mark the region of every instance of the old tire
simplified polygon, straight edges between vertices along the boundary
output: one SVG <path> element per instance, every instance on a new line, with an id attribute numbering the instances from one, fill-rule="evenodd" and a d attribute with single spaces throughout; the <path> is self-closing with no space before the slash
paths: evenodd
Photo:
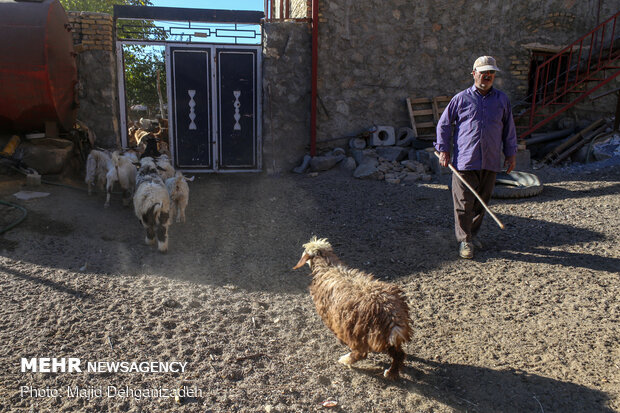
<path id="1" fill-rule="evenodd" d="M 513 171 L 509 174 L 503 172 L 497 174 L 495 187 L 492 196 L 494 198 L 499 198 L 503 199 L 512 198 L 522 198 L 531 197 L 540 194 L 544 187 L 536 175 L 530 173 L 518 171 Z"/>

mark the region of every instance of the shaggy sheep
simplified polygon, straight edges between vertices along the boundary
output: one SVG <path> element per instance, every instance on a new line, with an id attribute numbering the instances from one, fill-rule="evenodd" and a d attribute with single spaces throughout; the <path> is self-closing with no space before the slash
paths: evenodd
<path id="1" fill-rule="evenodd" d="M 368 352 L 385 352 L 394 359 L 389 369 L 385 370 L 384 376 L 390 379 L 397 379 L 404 362 L 406 355 L 402 349 L 403 344 L 411 339 L 412 332 L 408 306 L 404 294 L 397 286 L 374 279 L 372 275 L 344 266 L 334 253 L 328 240 L 314 238 L 304 245 L 304 253 L 294 269 L 298 269 L 305 264 L 309 265 L 313 279 L 309 289 L 318 313 L 323 321 L 342 343 L 348 346 L 352 351 L 339 359 L 340 363 L 350 366 L 357 361 L 367 357 Z"/>
<path id="2" fill-rule="evenodd" d="M 121 155 L 118 151 L 112 153 L 111 159 L 112 159 L 110 168 L 106 175 L 106 200 L 103 207 L 109 207 L 112 190 L 115 182 L 118 182 L 123 191 L 123 205 L 127 207 L 135 189 L 136 179 L 136 168 L 134 164 L 135 155 L 130 152 Z"/>
<path id="3" fill-rule="evenodd" d="M 187 178 L 185 178 L 181 172 L 176 172 L 175 176 L 167 179 L 165 183 L 170 196 L 172 208 L 171 209 L 172 215 L 176 215 L 176 222 L 185 222 L 185 211 L 189 198 L 189 187 L 187 183 Z"/>
<path id="4" fill-rule="evenodd" d="M 133 198 L 134 212 L 146 230 L 145 243 L 152 246 L 157 238 L 158 251 L 162 252 L 167 252 L 168 246 L 168 228 L 171 223 L 170 199 L 167 188 L 158 173 L 158 170 L 152 158 L 143 158 L 140 162 L 140 166 L 136 179 L 137 188 Z"/>
<path id="5" fill-rule="evenodd" d="M 130 149 L 124 149 L 120 154 L 125 157 L 129 159 L 135 164 L 139 163 L 139 158 L 140 154 L 137 149 L 133 148 L 128 148 Z"/>
<path id="6" fill-rule="evenodd" d="M 106 176 L 112 164 L 111 155 L 105 151 L 92 149 L 87 157 L 86 166 L 85 182 L 88 187 L 88 195 L 91 195 L 93 187 L 96 186 L 102 191 L 106 183 Z"/>
<path id="7" fill-rule="evenodd" d="M 154 159 L 154 160 L 158 169 L 159 174 L 164 181 L 174 176 L 176 172 L 170 161 L 170 158 L 166 155 L 162 155 Z"/>

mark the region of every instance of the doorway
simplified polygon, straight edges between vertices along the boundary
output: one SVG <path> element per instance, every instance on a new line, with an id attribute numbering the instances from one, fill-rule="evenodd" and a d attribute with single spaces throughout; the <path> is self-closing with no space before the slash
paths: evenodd
<path id="1" fill-rule="evenodd" d="M 176 167 L 185 170 L 211 172 L 260 171 L 261 167 L 261 153 L 260 46 L 210 45 L 182 45 L 168 44 L 166 50 L 166 57 L 169 83 L 168 87 L 171 140 L 171 153 Z"/>

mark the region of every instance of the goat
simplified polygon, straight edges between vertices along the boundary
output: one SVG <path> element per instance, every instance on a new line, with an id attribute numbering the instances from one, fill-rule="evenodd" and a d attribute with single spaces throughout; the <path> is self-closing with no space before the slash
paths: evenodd
<path id="1" fill-rule="evenodd" d="M 127 137 L 128 135 L 128 146 L 132 148 L 138 146 L 138 141 L 136 135 L 139 126 L 133 125 L 128 128 L 128 132 Z"/>
<path id="2" fill-rule="evenodd" d="M 158 157 L 154 159 L 156 165 L 158 169 L 159 174 L 164 181 L 174 176 L 176 172 L 170 161 L 170 159 L 167 155 L 163 154 Z"/>
<path id="3" fill-rule="evenodd" d="M 335 255 L 328 240 L 314 237 L 309 242 L 303 245 L 304 249 L 300 260 L 293 269 L 298 269 L 305 264 L 309 265 L 313 279 L 309 289 L 318 313 L 322 320 L 341 342 L 353 350 L 339 359 L 340 363 L 350 366 L 357 361 L 367 357 L 368 352 L 388 353 L 393 360 L 389 369 L 385 370 L 384 377 L 394 380 L 398 378 L 406 356 L 402 348 L 403 343 L 410 341 L 412 332 L 408 306 L 403 292 L 398 286 L 377 280 L 373 276 L 362 271 L 346 267 Z"/>
<path id="4" fill-rule="evenodd" d="M 133 197 L 134 211 L 146 231 L 145 244 L 152 245 L 157 239 L 158 251 L 166 253 L 168 248 L 168 228 L 171 224 L 170 203 L 170 197 L 167 189 L 163 181 L 159 175 L 157 167 L 153 159 L 148 157 L 141 160 L 139 169 L 136 178 L 136 182 L 137 188 Z"/>
<path id="5" fill-rule="evenodd" d="M 147 135 L 143 136 L 139 142 L 138 148 L 140 149 L 142 153 L 140 156 L 141 159 L 145 157 L 156 158 L 162 155 L 159 151 L 156 138 L 151 134 Z"/>
<path id="6" fill-rule="evenodd" d="M 185 222 L 185 211 L 189 198 L 189 187 L 187 183 L 188 178 L 185 178 L 181 172 L 176 172 L 175 176 L 167 179 L 165 183 L 170 196 L 172 208 L 171 206 L 172 215 L 176 215 L 176 222 Z"/>
<path id="7" fill-rule="evenodd" d="M 85 182 L 88 187 L 88 195 L 92 194 L 93 187 L 95 186 L 102 190 L 106 182 L 106 175 L 112 164 L 111 158 L 110 154 L 104 151 L 92 149 L 87 157 L 86 166 Z"/>
<path id="8" fill-rule="evenodd" d="M 127 207 L 135 189 L 136 179 L 136 168 L 133 163 L 135 156 L 132 152 L 121 155 L 118 151 L 114 151 L 111 156 L 112 161 L 109 169 L 106 175 L 106 200 L 103 207 L 109 207 L 112 190 L 115 182 L 118 182 L 123 191 L 123 205 Z"/>

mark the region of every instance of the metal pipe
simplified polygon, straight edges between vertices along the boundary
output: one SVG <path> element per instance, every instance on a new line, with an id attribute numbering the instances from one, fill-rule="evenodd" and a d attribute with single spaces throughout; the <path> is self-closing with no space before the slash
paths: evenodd
<path id="1" fill-rule="evenodd" d="M 544 133 L 532 134 L 530 138 L 526 139 L 525 140 L 526 145 L 530 146 L 529 145 L 551 141 L 565 137 L 571 134 L 574 130 L 574 128 L 569 128 L 567 129 Z"/>
<path id="2" fill-rule="evenodd" d="M 531 104 L 529 120 L 528 125 L 528 129 L 531 129 L 533 125 L 534 118 L 536 106 L 537 93 L 540 74 L 541 65 L 536 68 L 536 70 L 534 80 L 534 85 Z M 527 135 L 523 135 L 521 136 L 525 136 Z"/>

